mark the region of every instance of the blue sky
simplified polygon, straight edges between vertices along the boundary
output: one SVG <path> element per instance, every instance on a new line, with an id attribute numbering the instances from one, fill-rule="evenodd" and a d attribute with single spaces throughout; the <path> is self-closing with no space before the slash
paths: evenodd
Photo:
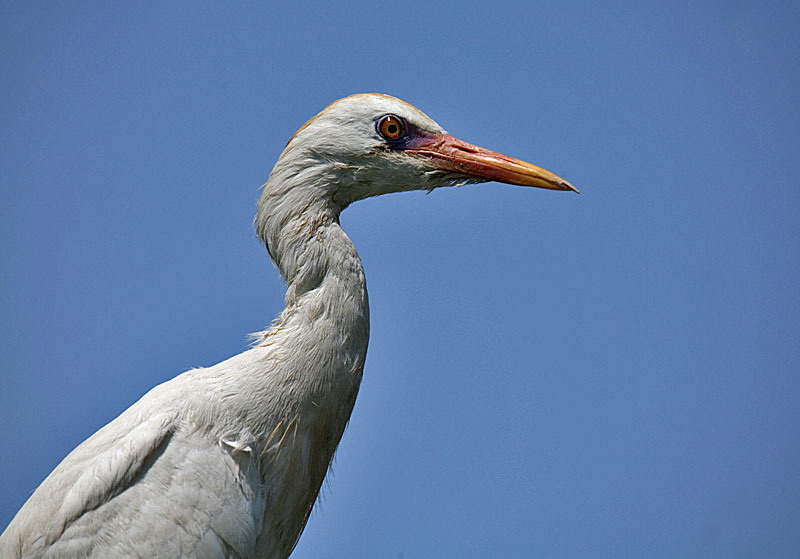
<path id="1" fill-rule="evenodd" d="M 244 349 L 247 333 L 263 329 L 282 308 L 283 286 L 251 229 L 257 191 L 293 131 L 333 99 L 364 90 L 391 93 L 415 104 L 459 138 L 544 165 L 581 187 L 581 196 L 494 184 L 373 198 L 348 208 L 341 220 L 363 257 L 372 304 L 372 337 L 362 390 L 324 494 L 293 557 L 403 558 L 452 557 L 795 557 L 800 544 L 800 260 L 800 182 L 797 177 L 800 82 L 797 3 L 716 2 L 694 3 L 356 3 L 335 7 L 295 1 L 284 6 L 248 3 L 90 4 L 6 2 L 1 6 L 0 205 L 3 386 L 0 403 L 0 526 L 5 526 L 33 489 L 71 449 L 154 386 L 191 367 L 213 364 Z"/>

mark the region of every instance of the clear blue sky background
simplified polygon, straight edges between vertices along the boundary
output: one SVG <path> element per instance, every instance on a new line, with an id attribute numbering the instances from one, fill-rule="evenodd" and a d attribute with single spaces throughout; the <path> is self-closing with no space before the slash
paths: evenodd
<path id="1" fill-rule="evenodd" d="M 494 184 L 389 196 L 358 203 L 341 218 L 363 257 L 372 301 L 373 331 L 363 388 L 325 491 L 294 556 L 363 558 L 498 557 L 796 557 L 800 546 L 800 182 L 798 176 L 800 9 L 795 2 L 595 3 L 357 3 L 335 7 L 308 3 L 3 3 L 0 10 L 1 301 L 0 526 L 5 526 L 33 489 L 69 451 L 153 386 L 193 366 L 211 365 L 245 348 L 246 334 L 264 328 L 282 308 L 283 284 L 255 239 L 251 223 L 257 191 L 291 133 L 328 103 L 353 92 L 381 91 L 407 99 L 462 139 L 530 160 L 565 176 L 583 190 L 581 196 Z"/>

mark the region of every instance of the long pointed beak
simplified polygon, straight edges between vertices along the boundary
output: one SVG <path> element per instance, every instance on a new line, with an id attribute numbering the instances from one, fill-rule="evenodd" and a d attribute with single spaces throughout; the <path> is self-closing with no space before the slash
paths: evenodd
<path id="1" fill-rule="evenodd" d="M 472 177 L 517 185 L 559 190 L 579 192 L 577 188 L 561 177 L 540 167 L 512 157 L 467 143 L 448 134 L 433 134 L 427 133 L 414 139 L 404 151 L 411 154 L 430 160 L 436 168 Z"/>

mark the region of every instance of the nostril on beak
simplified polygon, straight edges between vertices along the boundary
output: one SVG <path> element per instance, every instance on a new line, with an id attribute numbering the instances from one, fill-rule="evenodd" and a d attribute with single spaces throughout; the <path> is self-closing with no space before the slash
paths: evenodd
<path id="1" fill-rule="evenodd" d="M 457 144 L 455 147 L 460 151 L 462 151 L 466 153 L 472 153 L 470 154 L 478 153 L 478 150 L 474 147 L 470 145 Z"/>

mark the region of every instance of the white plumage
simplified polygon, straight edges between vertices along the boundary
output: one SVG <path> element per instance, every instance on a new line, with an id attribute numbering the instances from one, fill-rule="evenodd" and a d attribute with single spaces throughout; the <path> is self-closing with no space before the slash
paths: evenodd
<path id="1" fill-rule="evenodd" d="M 568 182 L 538 167 L 456 140 L 422 112 L 403 101 L 381 94 L 358 94 L 335 102 L 303 126 L 291 139 L 261 191 L 255 227 L 287 283 L 286 307 L 270 329 L 259 334 L 253 348 L 212 367 L 189 371 L 152 389 L 135 404 L 72 451 L 31 496 L 0 538 L 1 558 L 113 558 L 118 557 L 287 558 L 304 527 L 354 405 L 362 375 L 369 333 L 369 312 L 364 275 L 358 254 L 339 224 L 339 213 L 353 201 L 380 194 L 493 180 L 563 190 L 574 189 Z"/>

